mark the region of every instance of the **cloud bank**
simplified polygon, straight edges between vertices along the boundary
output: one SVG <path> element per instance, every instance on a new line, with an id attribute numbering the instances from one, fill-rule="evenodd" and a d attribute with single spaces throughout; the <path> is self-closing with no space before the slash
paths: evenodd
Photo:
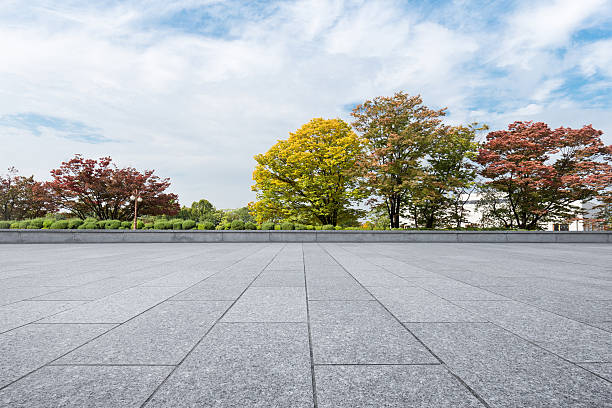
<path id="1" fill-rule="evenodd" d="M 511 1 L 442 1 L 429 3 L 401 1 L 210 1 L 186 0 L 173 2 L 150 0 L 82 2 L 38 0 L 24 2 L 7 0 L 0 9 L 0 164 L 47 180 L 49 170 L 78 153 L 93 157 L 111 155 L 120 165 L 156 169 L 160 176 L 170 177 L 183 205 L 205 197 L 221 208 L 238 207 L 253 199 L 250 187 L 255 154 L 266 151 L 269 146 L 315 116 L 348 118 L 351 107 L 363 100 L 401 90 L 422 95 L 427 106 L 449 108 L 449 123 L 481 121 L 496 130 L 515 120 L 543 120 L 556 127 L 589 124 L 604 131 L 605 142 L 612 143 L 612 2 L 603 0 Z"/>

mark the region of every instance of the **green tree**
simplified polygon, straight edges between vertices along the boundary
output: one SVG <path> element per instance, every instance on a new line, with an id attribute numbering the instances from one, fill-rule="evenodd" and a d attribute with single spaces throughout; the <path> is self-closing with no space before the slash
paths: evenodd
<path id="1" fill-rule="evenodd" d="M 422 226 L 428 228 L 459 226 L 464 218 L 463 206 L 464 202 L 462 196 L 468 192 L 474 185 L 477 174 L 475 159 L 478 153 L 478 144 L 475 140 L 477 131 L 486 129 L 486 126 L 479 127 L 477 123 L 469 126 L 447 126 L 441 127 L 425 150 L 425 156 L 420 162 L 421 174 L 414 188 L 410 190 L 406 197 L 407 205 L 412 219 L 417 227 Z"/>
<path id="2" fill-rule="evenodd" d="M 257 202 L 251 203 L 250 208 L 256 215 L 258 222 L 269 221 L 277 222 L 284 219 L 299 218 L 322 224 L 336 225 L 355 216 L 356 210 L 350 207 L 363 196 L 358 186 L 358 164 L 363 152 L 363 141 L 353 132 L 348 124 L 339 119 L 329 119 L 315 118 L 290 135 L 287 140 L 279 140 L 267 153 L 254 156 L 257 163 L 253 176 L 255 184 L 252 188 L 257 193 Z"/>
<path id="3" fill-rule="evenodd" d="M 352 113 L 354 120 L 353 125 L 367 140 L 368 158 L 362 162 L 366 177 L 365 188 L 373 198 L 369 201 L 375 206 L 381 206 L 385 208 L 389 217 L 391 227 L 395 228 L 399 227 L 399 217 L 405 207 L 408 197 L 419 185 L 419 181 L 423 175 L 422 161 L 439 131 L 441 123 L 441 117 L 445 115 L 445 109 L 433 110 L 423 105 L 420 96 L 410 96 L 402 91 L 391 97 L 379 97 L 367 101 L 355 108 Z"/>

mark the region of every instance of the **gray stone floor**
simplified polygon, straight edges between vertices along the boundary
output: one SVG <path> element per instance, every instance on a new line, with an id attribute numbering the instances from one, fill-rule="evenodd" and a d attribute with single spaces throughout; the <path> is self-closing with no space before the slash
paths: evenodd
<path id="1" fill-rule="evenodd" d="M 7 407 L 487 407 L 612 407 L 612 245 L 574 244 L 169 244 L 0 245 L 0 406 Z"/>

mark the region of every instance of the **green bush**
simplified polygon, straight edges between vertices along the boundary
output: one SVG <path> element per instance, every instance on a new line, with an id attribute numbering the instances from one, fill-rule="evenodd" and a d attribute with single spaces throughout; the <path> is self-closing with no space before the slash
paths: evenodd
<path id="1" fill-rule="evenodd" d="M 68 220 L 69 225 L 68 228 L 71 229 L 76 229 L 81 225 L 85 222 L 84 221 L 79 219 L 72 219 Z"/>
<path id="2" fill-rule="evenodd" d="M 96 222 L 91 222 L 85 222 L 77 227 L 77 229 L 98 229 L 98 226 Z"/>
<path id="3" fill-rule="evenodd" d="M 21 229 L 27 229 L 30 223 L 30 221 L 28 220 L 18 221 L 18 228 Z"/>
<path id="4" fill-rule="evenodd" d="M 323 225 L 321 228 L 321 230 L 335 230 L 335 227 L 333 225 L 327 224 L 328 225 Z"/>
<path id="5" fill-rule="evenodd" d="M 307 226 L 303 224 L 299 223 L 297 223 L 294 225 L 294 229 L 297 230 L 306 230 L 307 228 Z"/>
<path id="6" fill-rule="evenodd" d="M 315 226 L 311 225 L 306 225 L 306 229 L 309 230 L 315 230 Z"/>
<path id="7" fill-rule="evenodd" d="M 257 229 L 257 225 L 255 223 L 251 222 L 246 222 L 244 225 L 244 229 L 247 230 L 255 230 Z"/>
<path id="8" fill-rule="evenodd" d="M 98 229 L 105 229 L 107 224 L 108 220 L 101 220 L 96 222 Z"/>
<path id="9" fill-rule="evenodd" d="M 181 230 L 182 228 L 183 220 L 179 219 L 176 219 L 171 221 L 172 229 L 175 230 Z"/>
<path id="10" fill-rule="evenodd" d="M 131 221 L 122 221 L 121 223 L 121 227 L 119 228 L 131 229 L 133 225 L 133 222 Z"/>
<path id="11" fill-rule="evenodd" d="M 45 218 L 43 221 L 43 228 L 50 228 L 50 227 L 55 221 L 55 219 L 51 218 Z"/>
<path id="12" fill-rule="evenodd" d="M 271 222 L 266 222 L 261 225 L 261 230 L 274 230 L 275 228 L 275 224 Z"/>
<path id="13" fill-rule="evenodd" d="M 43 227 L 43 223 L 44 219 L 40 218 L 35 219 L 31 220 L 30 220 L 29 224 L 27 228 L 30 229 L 40 229 Z"/>
<path id="14" fill-rule="evenodd" d="M 144 223 L 144 229 L 145 229 L 149 230 L 154 228 L 155 227 L 155 223 L 151 222 L 146 222 L 148 223 Z"/>
<path id="15" fill-rule="evenodd" d="M 225 222 L 226 223 L 221 223 L 214 229 L 219 230 L 227 230 L 231 229 L 231 223 Z"/>
<path id="16" fill-rule="evenodd" d="M 344 228 L 340 226 L 336 226 L 335 229 L 336 230 L 343 230 Z"/>
<path id="17" fill-rule="evenodd" d="M 13 221 L 15 222 L 11 222 L 10 229 L 19 229 L 19 222 Z"/>
<path id="18" fill-rule="evenodd" d="M 283 230 L 294 230 L 294 224 L 290 222 L 282 222 L 280 225 L 280 229 Z"/>
<path id="19" fill-rule="evenodd" d="M 106 224 L 105 225 L 105 229 L 119 229 L 121 226 L 122 222 L 119 220 L 107 220 Z"/>
<path id="20" fill-rule="evenodd" d="M 197 227 L 200 230 L 214 230 L 215 228 L 215 226 L 213 222 L 208 221 L 204 221 L 204 222 L 198 224 Z"/>
<path id="21" fill-rule="evenodd" d="M 244 221 L 240 220 L 233 220 L 231 224 L 231 230 L 243 230 L 245 229 L 245 225 Z"/>
<path id="22" fill-rule="evenodd" d="M 0 229 L 10 229 L 11 225 L 12 224 L 8 221 L 0 221 Z"/>
<path id="23" fill-rule="evenodd" d="M 59 220 L 50 225 L 50 229 L 68 229 L 69 223 L 67 220 Z"/>
<path id="24" fill-rule="evenodd" d="M 196 222 L 193 220 L 184 220 L 182 224 L 182 229 L 185 230 L 190 230 L 195 228 L 196 226 Z"/>
<path id="25" fill-rule="evenodd" d="M 167 228 L 167 221 L 165 220 L 156 220 L 154 223 L 154 224 L 153 228 L 157 230 L 163 230 Z"/>
<path id="26" fill-rule="evenodd" d="M 137 222 L 137 229 L 143 229 L 145 225 L 145 223 L 143 221 L 139 220 Z"/>

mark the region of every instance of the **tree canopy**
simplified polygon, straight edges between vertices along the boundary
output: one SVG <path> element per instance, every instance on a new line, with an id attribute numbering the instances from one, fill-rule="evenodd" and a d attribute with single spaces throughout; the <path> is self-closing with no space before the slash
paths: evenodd
<path id="1" fill-rule="evenodd" d="M 485 185 L 494 191 L 506 204 L 499 207 L 499 215 L 506 218 L 503 222 L 507 225 L 527 229 L 537 229 L 543 220 L 567 219 L 576 213 L 578 209 L 572 207 L 572 202 L 579 200 L 585 201 L 605 194 L 612 184 L 612 146 L 605 146 L 601 140 L 602 131 L 595 129 L 590 125 L 575 129 L 561 127 L 553 130 L 543 122 L 514 122 L 508 126 L 508 130 L 490 132 L 478 154 L 478 161 L 482 166 L 481 175 L 486 178 Z"/>
<path id="2" fill-rule="evenodd" d="M 329 119 L 315 118 L 290 135 L 287 140 L 280 140 L 265 153 L 254 156 L 257 163 L 253 176 L 255 184 L 252 188 L 257 193 L 257 201 L 251 204 L 251 210 L 255 213 L 258 222 L 286 219 L 307 220 L 315 223 L 336 225 L 346 220 L 355 218 L 356 210 L 351 208 L 352 204 L 364 195 L 358 187 L 358 162 L 362 159 L 363 147 L 363 140 L 354 133 L 348 124 L 339 119 Z"/>
<path id="3" fill-rule="evenodd" d="M 77 154 L 73 159 L 62 163 L 60 167 L 51 171 L 52 179 L 50 186 L 57 196 L 61 207 L 83 219 L 92 216 L 102 220 L 109 219 L 118 219 L 129 220 L 134 214 L 134 202 L 130 200 L 130 195 L 138 195 L 143 199 L 139 206 L 139 215 L 174 215 L 179 211 L 178 197 L 174 194 L 165 192 L 170 185 L 169 179 L 162 179 L 155 175 L 153 170 L 146 170 L 142 173 L 132 167 L 118 168 L 109 156 L 98 159 L 86 159 Z"/>

